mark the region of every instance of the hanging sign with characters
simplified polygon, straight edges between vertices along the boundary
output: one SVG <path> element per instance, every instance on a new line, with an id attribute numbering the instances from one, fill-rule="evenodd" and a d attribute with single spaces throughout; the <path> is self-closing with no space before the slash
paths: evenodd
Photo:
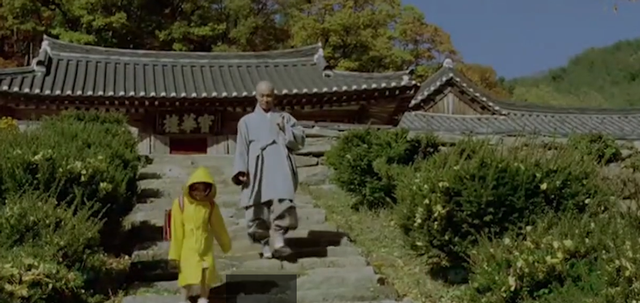
<path id="1" fill-rule="evenodd" d="M 160 113 L 157 117 L 157 132 L 164 134 L 211 134 L 219 130 L 220 119 L 219 115 L 207 113 L 198 114 L 192 113 L 183 113 L 169 112 L 167 113 Z"/>

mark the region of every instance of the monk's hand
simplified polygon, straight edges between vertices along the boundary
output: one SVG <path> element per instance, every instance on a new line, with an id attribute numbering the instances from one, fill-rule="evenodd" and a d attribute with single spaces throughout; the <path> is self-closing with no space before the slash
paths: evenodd
<path id="1" fill-rule="evenodd" d="M 238 175 L 238 180 L 239 180 L 244 184 L 246 184 L 248 180 L 248 174 L 243 172 Z"/>

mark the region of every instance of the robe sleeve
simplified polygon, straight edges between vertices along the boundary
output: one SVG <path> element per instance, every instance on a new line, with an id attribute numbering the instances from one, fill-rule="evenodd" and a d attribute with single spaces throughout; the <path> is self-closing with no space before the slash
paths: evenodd
<path id="1" fill-rule="evenodd" d="M 286 142 L 286 145 L 291 152 L 297 151 L 303 148 L 305 144 L 306 140 L 303 128 L 297 124 L 297 120 L 289 114 L 285 114 L 285 126 L 284 130 Z"/>
<path id="2" fill-rule="evenodd" d="M 171 237 L 169 253 L 168 260 L 180 260 L 183 245 L 184 235 L 184 224 L 182 211 L 180 207 L 178 199 L 175 199 L 172 206 L 171 213 Z"/>
<path id="3" fill-rule="evenodd" d="M 213 212 L 211 216 L 211 225 L 213 230 L 213 234 L 216 241 L 220 246 L 223 252 L 227 253 L 231 250 L 232 246 L 230 237 L 219 208 L 215 203 L 211 211 Z"/>
<path id="4" fill-rule="evenodd" d="M 237 130 L 236 147 L 234 159 L 234 172 L 232 178 L 232 182 L 237 185 L 242 185 L 242 182 L 237 178 L 239 173 L 248 173 L 248 158 L 249 142 L 246 124 L 246 122 L 243 118 L 238 123 Z"/>

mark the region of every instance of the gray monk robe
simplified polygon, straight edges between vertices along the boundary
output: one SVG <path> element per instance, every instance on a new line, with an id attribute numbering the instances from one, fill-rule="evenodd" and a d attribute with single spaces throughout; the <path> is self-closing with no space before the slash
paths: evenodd
<path id="1" fill-rule="evenodd" d="M 238 185 L 243 184 L 238 178 L 240 173 L 244 172 L 248 173 L 248 182 L 242 185 L 241 206 L 245 208 L 248 232 L 251 239 L 256 242 L 262 242 L 269 238 L 270 233 L 276 232 L 283 235 L 289 230 L 296 229 L 298 224 L 294 201 L 294 197 L 298 184 L 298 175 L 293 153 L 305 145 L 305 136 L 301 127 L 297 125 L 297 121 L 289 113 L 273 110 L 269 113 L 264 112 L 260 106 L 256 106 L 254 112 L 246 115 L 240 119 L 238 125 L 233 182 Z M 280 130 L 276 124 L 284 117 L 284 131 Z"/>

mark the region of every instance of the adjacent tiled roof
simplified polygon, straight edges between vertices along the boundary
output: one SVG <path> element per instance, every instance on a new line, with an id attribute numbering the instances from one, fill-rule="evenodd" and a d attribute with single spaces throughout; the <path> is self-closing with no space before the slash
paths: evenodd
<path id="1" fill-rule="evenodd" d="M 415 111 L 405 113 L 399 122 L 399 126 L 417 131 L 439 132 L 456 134 L 501 135 L 508 135 L 531 134 L 565 137 L 575 133 L 589 133 L 596 132 L 608 134 L 618 139 L 640 139 L 640 108 L 612 109 L 582 108 L 556 107 L 523 102 L 504 101 L 493 98 L 455 69 L 450 62 L 423 83 L 410 104 L 410 108 L 418 109 L 417 105 L 427 100 L 431 94 L 451 85 L 455 85 L 471 96 L 478 102 L 493 110 L 494 114 L 486 115 L 457 115 L 437 114 Z"/>
<path id="2" fill-rule="evenodd" d="M 446 65 L 420 85 L 420 88 L 412 100 L 409 107 L 413 108 L 417 105 L 423 102 L 432 94 L 444 86 L 453 84 L 460 88 L 480 102 L 482 102 L 497 113 L 505 115 L 509 114 L 526 113 L 551 114 L 578 114 L 601 115 L 640 115 L 640 108 L 610 109 L 565 107 L 548 106 L 527 102 L 520 102 L 499 100 L 486 93 L 486 91 L 475 84 L 454 68 L 452 64 Z"/>
<path id="3" fill-rule="evenodd" d="M 503 116 L 499 115 L 457 115 L 433 114 L 422 112 L 406 112 L 400 120 L 399 127 L 405 128 L 416 131 L 439 132 L 456 134 L 497 135 L 511 135 L 530 134 L 565 137 L 578 133 L 605 133 L 617 139 L 640 139 L 640 114 L 629 114 L 625 115 L 611 114 L 572 114 L 528 113 L 524 112 L 511 114 Z"/>
<path id="4" fill-rule="evenodd" d="M 314 94 L 405 88 L 415 88 L 416 84 L 410 77 L 411 71 L 384 73 L 356 73 L 329 70 L 324 59 L 321 46 L 317 45 L 287 50 L 246 53 L 207 53 L 154 51 L 113 49 L 67 43 L 45 36 L 39 55 L 29 67 L 0 70 L 0 94 L 87 96 L 191 98 L 222 98 L 245 97 L 255 94 L 255 85 L 262 80 L 272 81 L 279 95 Z"/>

